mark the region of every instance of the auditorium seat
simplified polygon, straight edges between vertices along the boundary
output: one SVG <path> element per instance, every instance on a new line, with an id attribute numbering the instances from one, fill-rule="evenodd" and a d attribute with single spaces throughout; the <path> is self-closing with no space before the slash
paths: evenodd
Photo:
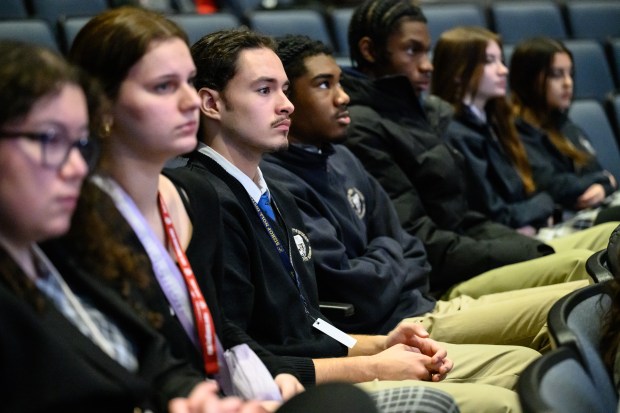
<path id="1" fill-rule="evenodd" d="M 575 73 L 574 77 L 575 91 L 574 98 L 581 99 L 593 98 L 603 102 L 609 95 L 615 91 L 615 86 L 610 66 L 602 45 L 598 42 L 594 40 L 566 40 L 564 43 L 571 52 L 574 60 L 574 69 Z"/>
<path id="2" fill-rule="evenodd" d="M 28 18 L 28 12 L 24 3 L 24 0 L 0 0 L 0 19 L 21 19 Z"/>
<path id="3" fill-rule="evenodd" d="M 453 4 L 422 4 L 422 10 L 428 21 L 428 27 L 431 38 L 432 45 L 434 45 L 443 32 L 454 27 L 461 26 L 479 26 L 489 28 L 483 10 L 480 5 L 472 3 L 455 3 Z"/>
<path id="4" fill-rule="evenodd" d="M 568 35 L 559 7 L 554 1 L 549 0 L 545 1 L 528 1 L 524 2 L 504 1 L 495 1 L 490 4 L 490 8 L 494 30 L 501 35 L 503 42 L 508 43 L 517 43 L 525 38 L 537 36 L 547 36 L 558 39 L 566 39 Z"/>
<path id="5" fill-rule="evenodd" d="M 11 39 L 34 43 L 48 47 L 59 52 L 60 49 L 53 33 L 46 21 L 39 19 L 31 18 L 29 19 L 0 21 L 0 38 Z"/>
<path id="6" fill-rule="evenodd" d="M 321 41 L 325 44 L 333 47 L 329 34 L 326 23 L 321 13 L 315 10 L 305 9 L 301 10 L 284 10 L 256 11 L 248 16 L 250 27 L 254 30 L 261 33 L 277 37 L 287 34 L 297 34 L 306 35 L 313 39 Z"/>
<path id="7" fill-rule="evenodd" d="M 91 16 L 100 13 L 108 8 L 107 0 L 30 0 L 32 5 L 33 11 L 35 16 L 47 21 L 51 28 L 55 31 L 58 20 L 62 18 L 73 16 Z"/>
<path id="8" fill-rule="evenodd" d="M 620 150 L 618 146 L 618 141 L 614 133 L 609 119 L 601 102 L 593 99 L 582 99 L 574 101 L 569 110 L 569 118 L 584 130 L 596 152 L 597 159 L 603 168 L 609 171 L 616 177 L 620 177 Z"/>
<path id="9" fill-rule="evenodd" d="M 582 0 L 566 2 L 566 9 L 568 21 L 573 38 L 594 39 L 600 41 L 604 41 L 609 38 L 614 37 L 620 37 L 620 2 L 617 0 L 608 0 L 604 1 L 596 0 Z"/>
<path id="10" fill-rule="evenodd" d="M 354 9 L 352 8 L 341 8 L 339 9 L 335 9 L 329 13 L 333 30 L 335 43 L 334 47 L 339 56 L 349 56 L 348 33 L 348 28 Z"/>
<path id="11" fill-rule="evenodd" d="M 169 18 L 181 26 L 187 33 L 191 44 L 195 43 L 198 40 L 205 35 L 219 30 L 236 28 L 240 26 L 240 21 L 233 13 L 219 12 L 220 13 L 208 14 L 184 14 L 170 15 Z"/>
<path id="12" fill-rule="evenodd" d="M 91 17 L 68 17 L 60 20 L 58 24 L 59 30 L 59 37 L 61 40 L 61 44 L 63 51 L 68 52 L 77 34 L 85 24 L 89 21 Z"/>

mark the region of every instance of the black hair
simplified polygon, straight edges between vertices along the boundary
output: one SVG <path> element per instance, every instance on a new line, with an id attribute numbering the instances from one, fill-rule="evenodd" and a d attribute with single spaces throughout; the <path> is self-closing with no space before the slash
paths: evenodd
<path id="1" fill-rule="evenodd" d="M 194 83 L 197 90 L 206 87 L 218 91 L 223 91 L 226 86 L 236 73 L 239 54 L 244 50 L 249 49 L 267 48 L 275 51 L 275 40 L 271 37 L 243 29 L 231 29 L 218 31 L 204 36 L 191 47 L 191 53 L 197 69 L 197 75 Z"/>
<path id="2" fill-rule="evenodd" d="M 310 37 L 302 35 L 287 35 L 276 39 L 277 43 L 276 53 L 281 60 L 287 76 L 292 85 L 294 80 L 304 75 L 307 71 L 304 61 L 306 58 L 322 54 L 331 56 L 333 52 L 331 48 L 320 41 L 311 39 Z M 291 88 L 288 93 L 293 94 L 295 91 Z"/>
<path id="3" fill-rule="evenodd" d="M 362 38 L 367 37 L 371 39 L 373 44 L 374 50 L 378 57 L 384 60 L 388 60 L 385 55 L 387 42 L 389 36 L 399 29 L 399 25 L 402 19 L 419 22 L 426 23 L 428 22 L 421 9 L 414 0 L 365 0 L 354 12 L 349 26 L 348 35 L 348 39 L 350 54 L 353 65 L 359 68 L 363 68 L 371 65 L 362 55 L 359 49 L 358 44 Z"/>

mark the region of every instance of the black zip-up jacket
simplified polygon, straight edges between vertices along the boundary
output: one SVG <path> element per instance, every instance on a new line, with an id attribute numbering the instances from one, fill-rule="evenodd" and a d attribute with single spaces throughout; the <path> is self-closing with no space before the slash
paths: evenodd
<path id="1" fill-rule="evenodd" d="M 516 233 L 513 229 L 493 222 L 481 214 L 470 210 L 468 203 L 463 155 L 440 139 L 428 120 L 418 97 L 405 76 L 386 77 L 374 80 L 346 73 L 341 83 L 351 98 L 350 111 L 352 121 L 345 144 L 358 156 L 368 171 L 380 182 L 393 201 L 403 226 L 408 232 L 422 240 L 425 245 L 432 268 L 431 288 L 442 290 L 483 272 L 505 265 L 540 257 L 553 252 L 551 247 L 534 239 Z"/>

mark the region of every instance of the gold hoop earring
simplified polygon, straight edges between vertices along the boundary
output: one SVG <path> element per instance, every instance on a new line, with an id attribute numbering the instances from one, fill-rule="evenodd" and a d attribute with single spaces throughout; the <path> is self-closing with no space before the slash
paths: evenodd
<path id="1" fill-rule="evenodd" d="M 111 129 L 113 124 L 113 121 L 111 120 L 107 120 L 102 123 L 100 134 L 102 138 L 104 138 L 109 137 L 111 133 Z"/>

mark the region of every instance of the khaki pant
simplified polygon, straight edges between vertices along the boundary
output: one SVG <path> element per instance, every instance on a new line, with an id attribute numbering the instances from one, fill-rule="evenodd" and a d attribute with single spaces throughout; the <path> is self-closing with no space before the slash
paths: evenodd
<path id="1" fill-rule="evenodd" d="M 441 299 L 448 300 L 461 296 L 477 298 L 490 294 L 498 293 L 581 280 L 590 280 L 585 267 L 586 261 L 594 252 L 584 249 L 575 249 L 556 253 L 536 259 L 500 267 L 486 272 L 453 286 Z"/>
<path id="2" fill-rule="evenodd" d="M 448 349 L 448 357 L 454 361 L 454 368 L 445 380 L 439 383 L 420 381 L 376 381 L 359 384 L 363 388 L 370 391 L 406 385 L 435 387 L 448 393 L 454 397 L 462 413 L 473 412 L 520 412 L 521 408 L 514 390 L 520 374 L 540 354 L 533 349 L 544 351 L 550 347 L 546 322 L 549 309 L 558 299 L 590 282 L 585 269 L 585 262 L 593 252 L 606 248 L 611 233 L 619 223 L 607 223 L 548 242 L 557 252 L 552 255 L 491 270 L 453 287 L 437 304 L 432 312 L 407 320 L 422 323 L 434 339 L 441 342 Z"/>
<path id="3" fill-rule="evenodd" d="M 547 314 L 552 305 L 560 298 L 573 291 L 589 284 L 587 280 L 571 282 L 485 295 L 476 298 L 465 296 L 456 297 L 446 301 L 438 301 L 433 311 L 419 317 L 414 317 L 407 320 L 422 323 L 429 332 L 432 338 L 438 341 L 453 343 L 521 345 L 541 351 L 549 350 L 550 343 L 547 331 Z"/>
<path id="4" fill-rule="evenodd" d="M 607 247 L 611 233 L 620 223 L 620 222 L 610 222 L 597 225 L 587 229 L 583 230 L 548 241 L 547 243 L 553 247 L 556 252 L 566 251 L 572 249 L 588 249 L 594 252 L 601 250 Z"/>
<path id="5" fill-rule="evenodd" d="M 462 295 L 477 298 L 483 295 L 580 280 L 589 279 L 585 267 L 586 261 L 593 253 L 607 247 L 611 232 L 618 226 L 617 222 L 598 225 L 582 231 L 549 241 L 549 243 L 557 253 L 540 258 L 501 267 L 488 271 L 452 287 L 442 298 L 448 300 Z"/>
<path id="6" fill-rule="evenodd" d="M 521 412 L 517 396 L 514 390 L 521 372 L 533 361 L 540 356 L 539 352 L 523 347 L 515 346 L 452 344 L 442 343 L 447 349 L 448 355 L 454 362 L 454 368 L 444 381 L 437 383 L 411 380 L 401 381 L 376 381 L 359 384 L 364 390 L 374 391 L 391 387 L 399 387 L 405 385 L 433 387 L 445 391 L 454 397 L 462 413 L 475 412 Z"/>

